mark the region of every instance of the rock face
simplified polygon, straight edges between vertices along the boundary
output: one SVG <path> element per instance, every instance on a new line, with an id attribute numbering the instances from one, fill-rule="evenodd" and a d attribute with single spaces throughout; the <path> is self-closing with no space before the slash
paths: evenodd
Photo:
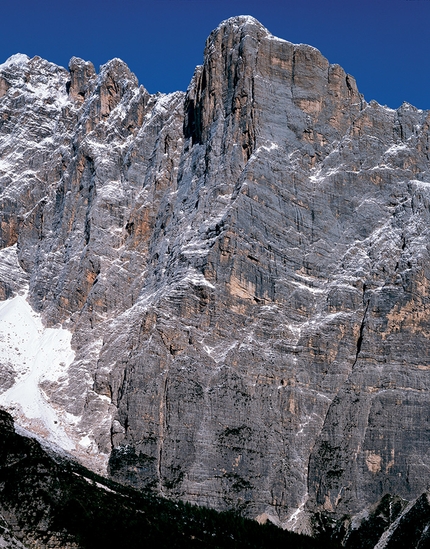
<path id="1" fill-rule="evenodd" d="M 75 359 L 65 376 L 43 389 L 46 400 L 65 414 L 63 428 L 91 442 L 75 447 L 82 459 L 96 463 L 99 455 L 109 457 L 108 472 L 115 480 L 138 487 L 152 486 L 160 493 L 221 509 L 234 508 L 297 530 L 312 531 L 311 516 L 317 512 L 337 518 L 358 513 L 390 494 L 410 501 L 426 491 L 430 464 L 429 345 L 430 114 L 405 103 L 397 111 L 363 100 L 353 78 L 314 49 L 275 38 L 252 17 L 237 17 L 223 22 L 207 39 L 203 66 L 198 67 L 187 92 L 151 96 L 118 58 L 109 62 L 96 74 L 92 64 L 73 57 L 68 71 L 38 58 L 15 56 L 0 66 L 0 142 L 1 242 L 8 259 L 16 244 L 19 262 L 0 267 L 2 298 L 7 299 L 29 283 L 29 301 L 48 326 L 60 325 L 73 332 Z"/>
<path id="2" fill-rule="evenodd" d="M 203 549 L 208 547 L 232 549 L 248 549 L 282 547 L 299 547 L 303 549 L 317 549 L 320 545 L 320 540 L 284 531 L 270 524 L 261 525 L 256 522 L 231 513 L 222 513 L 160 498 L 150 493 L 141 493 L 97 475 L 72 461 L 54 454 L 34 440 L 16 433 L 10 415 L 0 409 L 0 547 L 10 549 L 90 549 L 101 548 L 105 549 L 155 547 L 162 549 Z M 327 549 L 336 549 L 339 545 L 329 542 Z"/>

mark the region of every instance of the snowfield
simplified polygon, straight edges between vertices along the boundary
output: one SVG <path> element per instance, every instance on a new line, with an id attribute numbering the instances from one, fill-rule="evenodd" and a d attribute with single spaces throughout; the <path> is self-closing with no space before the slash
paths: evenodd
<path id="1" fill-rule="evenodd" d="M 75 448 L 75 444 L 66 432 L 65 425 L 70 420 L 55 408 L 42 388 L 47 381 L 52 388 L 53 382 L 59 385 L 67 381 L 67 371 L 75 356 L 71 346 L 71 332 L 61 328 L 45 328 L 39 316 L 32 309 L 26 300 L 26 292 L 0 304 L 0 362 L 2 370 L 9 372 L 9 381 L 13 384 L 0 394 L 0 405 L 11 412 L 20 425 L 28 428 L 67 451 Z"/>

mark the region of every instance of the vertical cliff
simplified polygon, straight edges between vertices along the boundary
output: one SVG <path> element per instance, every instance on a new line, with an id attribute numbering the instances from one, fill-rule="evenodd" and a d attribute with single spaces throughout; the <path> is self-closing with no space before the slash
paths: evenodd
<path id="1" fill-rule="evenodd" d="M 389 493 L 411 501 L 427 488 L 429 409 L 428 405 L 429 209 L 430 197 L 429 114 L 404 103 L 397 111 L 363 100 L 352 76 L 327 61 L 317 49 L 277 39 L 252 17 L 237 17 L 223 22 L 207 39 L 203 65 L 197 68 L 187 93 L 149 95 L 122 61 L 114 58 L 96 74 L 92 64 L 73 57 L 68 71 L 40 59 L 15 56 L 0 66 L 1 289 L 4 300 L 29 284 L 28 300 L 47 326 L 71 331 L 74 361 L 57 375 L 36 382 L 69 440 L 67 450 L 125 484 L 154 487 L 161 494 L 224 509 L 231 507 L 300 531 L 312 531 L 311 518 L 316 511 L 339 517 L 366 509 Z M 15 354 L 8 362 L 9 380 L 0 401 L 13 405 L 10 391 L 27 375 Z M 18 402 L 14 412 L 28 428 L 38 418 L 27 418 Z"/>

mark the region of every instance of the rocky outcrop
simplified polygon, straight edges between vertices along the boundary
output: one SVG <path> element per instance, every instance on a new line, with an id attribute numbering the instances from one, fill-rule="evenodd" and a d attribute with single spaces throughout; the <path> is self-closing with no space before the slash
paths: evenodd
<path id="1" fill-rule="evenodd" d="M 207 39 L 203 66 L 197 68 L 187 93 L 150 96 L 120 60 L 109 61 L 96 76 L 91 64 L 73 57 L 69 72 L 38 58 L 15 57 L 1 66 L 0 133 L 1 236 L 4 249 L 17 244 L 19 264 L 5 271 L 3 298 L 10 297 L 29 281 L 29 301 L 48 326 L 60 325 L 73 332 L 74 361 L 64 376 L 43 390 L 50 405 L 69 414 L 62 427 L 76 440 L 76 453 L 89 462 L 105 455 L 110 475 L 121 482 L 222 509 L 231 508 L 309 533 L 315 512 L 336 518 L 362 512 L 390 494 L 412 501 L 427 489 L 428 371 L 429 203 L 430 199 L 429 114 L 405 103 L 395 111 L 363 99 L 352 76 L 327 61 L 317 49 L 277 39 L 252 17 L 237 17 L 223 22 Z M 21 283 L 11 286 L 9 280 L 19 271 Z"/>

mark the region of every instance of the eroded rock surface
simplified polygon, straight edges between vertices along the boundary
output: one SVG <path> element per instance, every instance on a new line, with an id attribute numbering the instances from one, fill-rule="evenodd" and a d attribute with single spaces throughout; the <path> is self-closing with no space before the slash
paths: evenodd
<path id="1" fill-rule="evenodd" d="M 17 244 L 19 264 L 2 276 L 0 287 L 4 300 L 20 289 L 10 283 L 19 269 L 22 288 L 29 278 L 29 300 L 50 327 L 59 324 L 73 332 L 74 361 L 64 381 L 44 391 L 51 404 L 72 415 L 78 429 L 92 442 L 79 450 L 90 460 L 101 454 L 110 456 L 109 473 L 117 480 L 137 486 L 152 486 L 160 493 L 221 509 L 235 508 L 297 530 L 311 532 L 310 516 L 317 511 L 335 517 L 357 513 L 377 503 L 387 492 L 410 501 L 426 491 L 428 481 L 429 455 L 429 255 L 430 199 L 429 114 L 405 103 L 397 111 L 363 100 L 352 76 L 327 61 L 317 49 L 277 39 L 252 17 L 237 17 L 223 22 L 207 39 L 203 66 L 197 68 L 187 93 L 149 95 L 121 60 L 112 60 L 96 74 L 91 64 L 73 57 L 68 71 L 41 59 L 16 56 L 0 67 L 0 134 L 1 238 L 4 249 Z"/>

